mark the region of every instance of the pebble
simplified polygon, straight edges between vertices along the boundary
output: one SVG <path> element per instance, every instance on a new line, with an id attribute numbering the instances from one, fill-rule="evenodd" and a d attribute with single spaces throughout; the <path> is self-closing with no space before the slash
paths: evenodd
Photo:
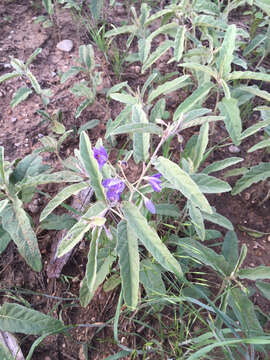
<path id="1" fill-rule="evenodd" d="M 229 148 L 229 152 L 232 153 L 239 153 L 241 151 L 238 147 L 234 145 L 230 145 Z"/>
<path id="2" fill-rule="evenodd" d="M 38 138 L 40 138 L 44 137 L 44 135 L 40 133 L 38 134 Z"/>
<path id="3" fill-rule="evenodd" d="M 17 122 L 17 118 L 15 117 L 11 117 L 11 121 L 12 123 L 16 123 Z"/>
<path id="4" fill-rule="evenodd" d="M 57 44 L 56 47 L 60 50 L 66 52 L 70 52 L 72 50 L 73 46 L 73 42 L 71 41 L 72 40 L 66 39 L 62 41 Z"/>
<path id="5" fill-rule="evenodd" d="M 15 145 L 14 143 L 15 147 L 19 147 L 20 145 L 20 143 L 15 143 Z"/>

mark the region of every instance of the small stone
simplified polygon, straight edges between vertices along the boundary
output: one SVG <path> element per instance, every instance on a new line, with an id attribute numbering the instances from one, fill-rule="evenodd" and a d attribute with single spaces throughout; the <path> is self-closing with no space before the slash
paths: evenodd
<path id="1" fill-rule="evenodd" d="M 73 42 L 70 40 L 66 39 L 60 42 L 56 45 L 59 50 L 66 52 L 70 52 L 72 50 L 73 46 Z"/>
<path id="2" fill-rule="evenodd" d="M 20 143 L 15 143 L 15 145 L 14 143 L 15 147 L 19 147 L 20 145 Z"/>
<path id="3" fill-rule="evenodd" d="M 54 71 L 52 71 L 51 74 L 52 77 L 54 77 L 58 74 Z"/>
<path id="4" fill-rule="evenodd" d="M 12 123 L 16 123 L 17 122 L 17 118 L 15 117 L 11 117 L 11 121 Z"/>
<path id="5" fill-rule="evenodd" d="M 40 206 L 36 205 L 32 203 L 28 205 L 28 209 L 29 209 L 31 213 L 35 214 L 39 212 Z"/>
<path id="6" fill-rule="evenodd" d="M 229 148 L 229 152 L 232 153 L 239 153 L 241 151 L 238 147 L 234 145 L 230 145 Z"/>
<path id="7" fill-rule="evenodd" d="M 8 63 L 4 63 L 3 66 L 5 68 L 11 68 L 12 66 Z"/>
<path id="8" fill-rule="evenodd" d="M 38 138 L 40 138 L 44 137 L 44 135 L 39 133 L 38 136 Z"/>
<path id="9" fill-rule="evenodd" d="M 270 242 L 270 234 L 267 238 L 267 241 Z"/>
<path id="10" fill-rule="evenodd" d="M 24 121 L 25 123 L 29 123 L 31 121 L 29 119 L 25 119 Z"/>

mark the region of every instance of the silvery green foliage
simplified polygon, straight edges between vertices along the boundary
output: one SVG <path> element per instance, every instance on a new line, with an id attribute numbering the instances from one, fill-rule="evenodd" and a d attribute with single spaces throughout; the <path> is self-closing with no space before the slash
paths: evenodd
<path id="1" fill-rule="evenodd" d="M 86 99 L 77 107 L 75 114 L 75 118 L 78 118 L 81 114 L 83 110 L 93 103 L 96 97 L 97 87 L 102 83 L 101 72 L 97 72 L 97 67 L 95 61 L 93 45 L 88 45 L 81 45 L 79 48 L 79 57 L 78 61 L 81 66 L 73 66 L 66 72 L 62 74 L 61 79 L 61 83 L 65 82 L 70 78 L 80 73 L 80 72 L 85 73 L 86 80 L 77 83 L 72 87 L 70 91 L 77 97 L 83 97 Z"/>
<path id="2" fill-rule="evenodd" d="M 0 83 L 17 77 L 29 80 L 35 92 L 41 97 L 42 101 L 45 106 L 49 104 L 49 98 L 51 95 L 50 89 L 41 89 L 40 85 L 39 85 L 38 81 L 29 68 L 31 64 L 38 54 L 40 54 L 42 50 L 41 48 L 37 48 L 28 59 L 25 64 L 20 60 L 15 58 L 11 58 L 10 64 L 14 69 L 15 71 L 5 74 L 0 77 Z M 20 87 L 14 95 L 10 104 L 12 108 L 16 106 L 20 103 L 28 98 L 31 93 L 32 95 L 32 89 L 28 87 L 24 86 Z"/>

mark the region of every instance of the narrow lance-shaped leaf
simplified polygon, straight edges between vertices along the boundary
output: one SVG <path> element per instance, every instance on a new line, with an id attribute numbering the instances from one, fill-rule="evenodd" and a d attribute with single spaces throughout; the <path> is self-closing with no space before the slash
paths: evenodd
<path id="1" fill-rule="evenodd" d="M 240 79 L 247 80 L 256 80 L 270 82 L 270 75 L 260 72 L 242 71 L 234 71 L 228 75 L 228 80 L 242 80 Z"/>
<path id="2" fill-rule="evenodd" d="M 195 152 L 194 150 L 195 155 L 193 160 L 194 168 L 195 173 L 198 169 L 203 158 L 203 156 L 208 144 L 208 137 L 209 125 L 210 124 L 206 123 L 201 127 L 200 131 L 195 148 Z"/>
<path id="3" fill-rule="evenodd" d="M 89 184 L 85 182 L 81 182 L 83 183 L 79 183 L 71 185 L 67 187 L 66 187 L 55 196 L 46 206 L 41 213 L 40 217 L 40 221 L 43 221 L 48 215 L 52 213 L 52 211 L 68 198 L 73 195 L 75 195 L 80 192 L 80 191 L 89 187 Z"/>
<path id="4" fill-rule="evenodd" d="M 2 218 L 2 223 L 3 229 L 7 231 L 14 242 L 17 246 L 20 253 L 24 258 L 29 265 L 36 271 L 41 271 L 42 268 L 41 257 L 36 236 L 31 226 L 29 218 L 25 212 L 22 207 L 22 202 L 18 198 L 14 198 L 11 203 L 10 203 L 4 208 L 0 214 Z"/>
<path id="5" fill-rule="evenodd" d="M 188 205 L 189 213 L 191 220 L 194 226 L 196 232 L 200 240 L 204 241 L 205 239 L 205 232 L 204 219 L 200 210 L 196 207 L 195 207 L 191 201 L 188 201 Z"/>
<path id="6" fill-rule="evenodd" d="M 138 301 L 139 281 L 139 255 L 138 240 L 136 235 L 128 225 L 126 221 L 122 220 L 118 225 L 117 230 L 117 252 L 119 257 L 120 271 L 122 281 L 123 291 L 124 298 L 127 306 L 135 310 Z"/>
<path id="7" fill-rule="evenodd" d="M 175 37 L 174 46 L 174 56 L 176 61 L 179 62 L 182 56 L 184 50 L 184 46 L 185 34 L 186 30 L 185 26 L 179 26 Z"/>
<path id="8" fill-rule="evenodd" d="M 147 160 L 149 156 L 150 138 L 150 137 L 149 133 L 139 134 L 134 133 L 136 134 L 133 134 L 133 141 L 134 159 L 136 163 Z M 144 124 L 148 124 L 148 119 L 141 105 L 133 105 L 132 110 L 132 121 L 135 125 L 137 123 Z"/>
<path id="9" fill-rule="evenodd" d="M 2 146 L 0 146 L 0 170 L 1 182 L 3 183 L 5 182 L 5 178 L 4 163 L 4 147 Z"/>
<path id="10" fill-rule="evenodd" d="M 88 256 L 88 262 L 86 268 L 86 282 L 90 293 L 92 292 L 95 284 L 96 279 L 97 265 L 98 241 L 99 242 L 100 237 L 101 229 L 97 227 L 95 227 L 92 232 L 92 236 Z"/>
<path id="11" fill-rule="evenodd" d="M 187 198 L 193 202 L 195 206 L 199 207 L 202 210 L 206 212 L 211 214 L 212 210 L 207 200 L 200 190 L 198 186 L 185 171 L 181 169 L 178 165 L 167 159 L 163 157 L 160 157 L 153 162 L 155 167 L 164 177 L 166 179 L 171 183 L 174 188 L 178 190 Z"/>
<path id="12" fill-rule="evenodd" d="M 243 159 L 238 157 L 231 157 L 226 159 L 218 161 L 217 161 L 211 164 L 204 168 L 201 172 L 205 174 L 210 174 L 210 173 L 222 170 L 228 167 L 236 164 L 242 161 L 243 161 Z"/>
<path id="13" fill-rule="evenodd" d="M 266 279 L 270 279 L 270 266 L 266 266 L 262 265 L 255 268 L 250 268 L 240 269 L 238 273 L 239 278 L 242 279 L 247 279 L 255 281 L 256 280 Z"/>
<path id="14" fill-rule="evenodd" d="M 270 163 L 262 163 L 253 167 L 247 172 L 237 181 L 235 186 L 232 191 L 232 195 L 235 195 L 241 192 L 252 185 L 253 184 L 266 179 L 270 176 Z"/>
<path id="15" fill-rule="evenodd" d="M 51 331 L 58 330 L 62 330 L 64 326 L 62 322 L 50 316 L 37 311 L 18 304 L 12 303 L 4 303 L 0 309 L 0 328 L 4 331 L 8 331 L 12 333 L 19 333 L 35 335 L 40 335 L 45 334 Z"/>
<path id="16" fill-rule="evenodd" d="M 217 59 L 217 64 L 219 71 L 220 78 L 227 79 L 228 76 L 231 70 L 231 63 L 233 59 L 233 53 L 235 48 L 236 30 L 236 26 L 234 25 L 230 25 L 227 29 L 225 35 L 222 46 Z"/>
<path id="17" fill-rule="evenodd" d="M 147 124 L 143 123 L 133 124 L 135 123 L 130 123 L 118 127 L 111 131 L 110 134 L 111 135 L 115 135 L 127 133 L 138 133 L 136 134 L 150 133 L 160 135 L 163 133 L 162 128 L 156 125 L 151 123 Z"/>
<path id="18" fill-rule="evenodd" d="M 220 102 L 218 106 L 221 112 L 221 114 L 225 116 L 225 120 L 224 120 L 226 128 L 235 145 L 239 145 L 241 141 L 240 142 L 240 138 L 242 130 L 242 123 L 240 115 L 240 112 L 237 99 L 229 98 L 231 99 L 225 98 L 223 98 L 221 102 Z"/>
<path id="19" fill-rule="evenodd" d="M 191 110 L 195 105 L 196 104 L 204 99 L 208 94 L 213 86 L 213 84 L 211 83 L 207 83 L 199 87 L 186 99 L 179 105 L 174 114 L 173 119 L 175 122 L 179 119 L 181 114 L 184 114 Z"/>
<path id="20" fill-rule="evenodd" d="M 21 181 L 16 184 L 16 190 L 19 191 L 24 189 L 28 187 L 33 187 L 49 183 L 53 183 L 74 182 L 79 182 L 83 179 L 81 175 L 71 171 L 62 171 L 50 174 L 42 174 L 35 176 L 30 176 L 25 178 Z"/>
<path id="21" fill-rule="evenodd" d="M 173 42 L 169 40 L 165 40 L 161 45 L 157 47 L 157 49 L 153 52 L 151 54 L 148 58 L 146 62 L 143 64 L 141 72 L 143 73 L 155 62 L 165 53 L 173 46 Z"/>
<path id="22" fill-rule="evenodd" d="M 61 257 L 73 248 L 77 243 L 81 241 L 85 233 L 91 228 L 95 227 L 95 217 L 98 217 L 106 208 L 105 203 L 99 201 L 90 207 L 84 215 L 69 231 L 60 244 L 57 251 L 57 257 Z"/>
<path id="23" fill-rule="evenodd" d="M 102 176 L 100 171 L 99 170 L 98 164 L 94 156 L 90 141 L 86 133 L 82 132 L 80 136 L 80 155 L 83 162 L 85 168 L 90 178 L 91 185 L 93 188 L 95 192 L 97 199 L 104 201 L 106 201 L 104 190 L 104 189 L 101 183 L 102 179 Z"/>
<path id="24" fill-rule="evenodd" d="M 161 240 L 155 230 L 150 227 L 145 218 L 140 212 L 136 206 L 126 201 L 122 205 L 122 210 L 125 217 L 129 225 L 135 234 L 146 248 L 156 260 L 159 263 L 166 269 L 174 274 L 179 277 L 183 276 L 182 270 L 179 263 L 173 256 L 165 245 Z"/>
<path id="25" fill-rule="evenodd" d="M 26 87 L 21 87 L 15 94 L 12 99 L 11 103 L 10 104 L 12 108 L 13 108 L 23 101 L 28 98 L 28 97 L 32 92 L 32 90 L 30 88 Z"/>
<path id="26" fill-rule="evenodd" d="M 189 75 L 185 75 L 183 76 L 182 76 L 173 80 L 165 82 L 165 83 L 159 86 L 151 92 L 148 98 L 148 102 L 149 104 L 157 97 L 162 94 L 164 95 L 179 89 L 188 84 L 185 81 L 191 77 Z"/>
<path id="27" fill-rule="evenodd" d="M 251 147 L 247 152 L 250 153 L 260 149 L 268 147 L 270 148 L 270 139 L 265 139 L 267 140 L 264 140 Z"/>

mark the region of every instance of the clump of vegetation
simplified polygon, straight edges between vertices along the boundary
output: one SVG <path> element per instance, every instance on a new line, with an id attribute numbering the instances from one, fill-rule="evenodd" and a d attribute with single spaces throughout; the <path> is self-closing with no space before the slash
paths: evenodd
<path id="1" fill-rule="evenodd" d="M 76 197 L 83 190 L 89 189 L 95 198 L 76 219 L 69 215 L 63 228 L 67 231 L 56 249 L 56 257 L 61 258 L 69 253 L 87 236 L 90 244 L 85 272 L 76 301 L 84 308 L 89 304 L 100 285 L 106 292 L 120 287 L 118 302 L 112 322 L 114 341 L 120 351 L 106 359 L 131 358 L 215 359 L 217 355 L 225 359 L 255 359 L 268 354 L 270 337 L 264 326 L 270 317 L 254 304 L 252 294 L 257 293 L 270 300 L 270 266 L 249 267 L 244 264 L 247 254 L 247 246 L 239 241 L 229 213 L 226 218 L 217 212 L 207 195 L 226 193 L 235 196 L 256 183 L 264 181 L 266 185 L 270 175 L 270 163 L 266 161 L 247 167 L 237 167 L 246 158 L 231 155 L 214 162 L 212 156 L 218 148 L 233 146 L 237 149 L 246 139 L 262 131 L 264 138 L 248 149 L 248 153 L 263 149 L 269 152 L 270 96 L 265 85 L 270 82 L 269 70 L 264 67 L 264 60 L 269 53 L 270 8 L 268 2 L 260 0 L 246 1 L 175 0 L 157 10 L 157 1 L 143 1 L 139 12 L 132 6 L 130 22 L 106 31 L 103 23 L 98 29 L 98 20 L 102 13 L 102 2 L 91 1 L 90 9 L 96 23 L 96 35 L 101 29 L 103 41 L 120 39 L 131 52 L 122 60 L 122 64 L 136 63 L 145 79 L 142 87 L 133 88 L 127 81 L 116 83 L 106 91 L 107 107 L 114 101 L 121 104 L 118 115 L 106 123 L 106 137 L 91 141 L 86 131 L 99 123 L 90 123 L 79 130 L 78 149 L 68 159 L 61 159 L 59 154 L 62 143 L 72 131 L 67 131 L 61 123 L 61 112 L 52 118 L 43 110 L 39 113 L 52 122 L 54 131 L 60 138 L 48 137 L 42 139 L 43 147 L 22 159 L 11 163 L 4 161 L 4 148 L 0 147 L 0 182 L 1 253 L 12 239 L 23 258 L 34 271 L 41 271 L 42 261 L 37 239 L 30 217 L 23 208 L 23 204 L 30 201 L 41 185 L 52 183 L 63 183 L 63 188 L 49 201 L 40 214 L 40 226 L 46 229 L 58 229 L 63 219 L 53 211 L 72 196 Z M 61 318 L 57 319 L 31 308 L 31 304 L 5 303 L 0 309 L 0 331 L 38 335 L 27 356 L 30 360 L 33 352 L 46 336 L 58 333 L 68 336 L 72 328 L 91 325 L 77 324 L 65 325 Z M 95 43 L 79 47 L 79 66 L 74 66 L 61 76 L 61 83 L 82 73 L 87 79 L 74 85 L 70 91 L 77 96 L 85 98 L 75 112 L 75 118 L 97 100 L 97 88 L 101 81 L 101 73 L 97 71 L 94 55 Z M 33 88 L 41 97 L 44 104 L 48 105 L 49 92 L 41 89 L 28 67 L 40 52 L 38 48 L 24 65 L 18 58 L 10 61 L 16 71 L 1 76 L 0 81 L 7 81 L 17 76 L 29 78 Z M 130 317 L 134 327 L 149 328 L 150 338 L 133 333 L 128 335 L 142 345 L 132 348 L 120 340 L 120 319 Z M 43 164 L 40 154 L 45 151 L 55 152 L 64 170 L 55 172 L 52 168 Z M 233 11 L 244 5 L 251 20 L 248 28 L 244 29 L 234 22 Z M 17 105 L 31 94 L 31 89 L 22 87 L 14 97 L 10 106 Z M 248 128 L 243 122 L 243 115 L 248 107 L 250 117 L 255 110 L 262 116 Z M 177 96 L 178 103 L 173 113 L 168 112 L 167 100 L 172 95 L 181 91 L 186 97 Z M 57 1 L 83 17 L 83 4 L 78 8 L 70 1 Z M 163 60 L 168 68 L 173 64 L 176 71 L 162 74 L 155 68 Z M 223 126 L 227 134 L 214 145 L 218 122 Z M 8 359 L 14 358 L 6 345 L 0 344 L 0 352 Z M 259 13 L 264 14 L 258 33 L 253 28 Z M 110 63 L 110 41 L 104 51 L 106 61 Z M 209 273 L 215 278 L 219 288 L 212 287 L 208 277 Z M 117 143 L 119 135 L 126 137 L 120 152 Z M 224 179 L 241 175 L 233 185 Z M 252 54 L 259 57 L 260 66 L 254 66 Z M 53 9 L 53 2 L 43 1 L 45 8 Z M 261 204 L 269 200 L 270 189 L 265 195 Z M 111 155 L 116 148 L 118 152 L 117 162 Z M 149 320 L 158 323 L 158 330 L 149 324 Z M 130 175 L 131 166 L 136 167 L 135 177 Z M 178 153 L 171 151 L 171 144 L 175 144 Z M 169 321 L 163 320 L 169 312 Z"/>

